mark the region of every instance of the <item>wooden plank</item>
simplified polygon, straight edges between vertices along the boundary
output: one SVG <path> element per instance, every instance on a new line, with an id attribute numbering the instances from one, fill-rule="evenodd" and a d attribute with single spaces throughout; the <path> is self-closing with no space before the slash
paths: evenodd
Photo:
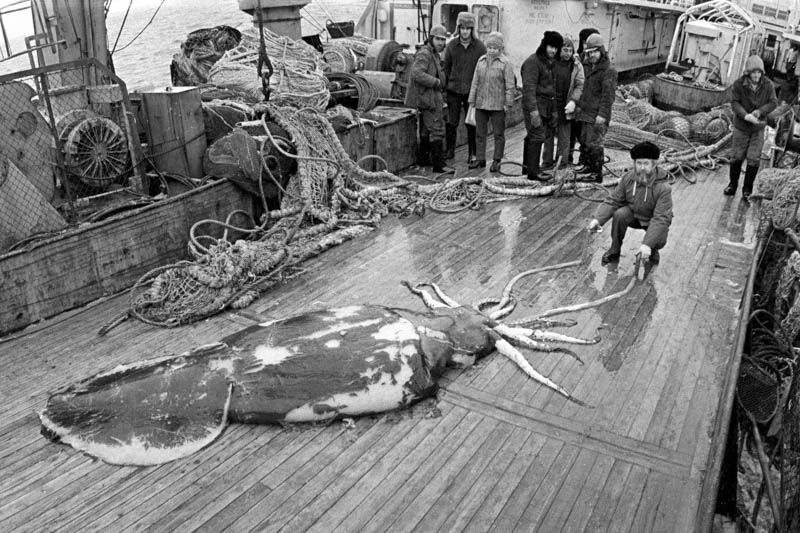
<path id="1" fill-rule="evenodd" d="M 467 412 L 459 408 L 448 408 L 442 418 L 432 423 L 428 420 L 422 428 L 407 434 L 389 451 L 377 449 L 368 451 L 365 458 L 360 461 L 360 465 L 368 467 L 349 470 L 321 493 L 316 499 L 282 528 L 287 531 L 297 531 L 311 529 L 321 530 L 338 528 L 354 531 L 359 530 L 371 517 L 374 510 L 392 496 L 392 491 L 402 485 L 404 478 L 399 470 L 405 468 L 412 470 L 423 461 L 428 450 L 436 449 L 447 435 L 464 420 Z M 369 494 L 368 504 L 362 504 Z"/>
<path id="2" fill-rule="evenodd" d="M 605 484 L 599 492 L 599 498 L 591 512 L 585 525 L 583 531 L 590 532 L 601 531 L 605 531 L 609 523 L 623 492 L 628 477 L 635 466 L 626 461 L 615 460 L 607 476 Z"/>
<path id="3" fill-rule="evenodd" d="M 608 520 L 601 523 L 601 527 L 605 527 L 606 533 L 615 533 L 629 531 L 637 510 L 639 506 L 648 477 L 649 470 L 635 465 L 626 479 L 625 486 L 618 500 L 612 516 Z"/>
<path id="4" fill-rule="evenodd" d="M 521 481 L 543 447 L 547 442 L 551 442 L 551 446 L 560 445 L 556 440 L 552 441 L 540 434 L 532 433 L 525 442 L 513 456 L 510 463 L 495 480 L 494 485 L 487 496 L 481 501 L 471 517 L 465 527 L 465 531 L 488 531 L 497 520 L 508 500 L 519 485 Z M 541 465 L 546 461 L 540 461 Z"/>
<path id="5" fill-rule="evenodd" d="M 389 527 L 395 531 L 435 531 L 450 515 L 456 506 L 477 480 L 479 473 L 494 459 L 496 454 L 516 428 L 506 424 L 499 424 L 493 420 L 489 419 L 484 421 L 469 436 L 465 443 L 450 456 L 440 471 L 424 487 Z"/>
<path id="6" fill-rule="evenodd" d="M 435 530 L 442 531 L 463 531 L 477 513 L 480 506 L 488 501 L 497 493 L 503 491 L 502 486 L 507 486 L 512 483 L 511 474 L 508 469 L 513 460 L 521 454 L 528 447 L 535 446 L 535 441 L 531 437 L 531 433 L 521 428 L 514 428 L 510 435 L 495 454 L 483 454 L 489 460 L 480 467 L 470 463 L 467 474 L 450 486 L 458 490 L 459 494 L 454 494 L 447 513 L 441 511 L 442 505 L 437 503 L 438 514 L 442 519 L 432 516 L 430 520 L 435 520 L 438 526 Z M 428 528 L 427 515 L 419 525 L 419 529 Z M 428 530 L 434 530 L 431 526 Z"/>
<path id="7" fill-rule="evenodd" d="M 447 401 L 471 410 L 482 413 L 536 432 L 556 437 L 567 443 L 600 452 L 609 454 L 664 473 L 687 476 L 691 459 L 689 455 L 660 448 L 654 445 L 625 437 L 593 426 L 541 412 L 532 408 L 497 398 L 486 393 L 455 383 L 450 386 Z"/>
<path id="8" fill-rule="evenodd" d="M 505 501 L 490 528 L 499 531 L 511 531 L 515 526 L 529 504 L 534 494 L 545 478 L 558 476 L 558 472 L 553 468 L 554 461 L 560 457 L 565 457 L 577 455 L 577 450 L 563 445 L 563 443 L 556 439 L 548 438 L 534 459 L 526 465 L 521 465 L 524 469 L 524 474 Z"/>
<path id="9" fill-rule="evenodd" d="M 198 179 L 204 177 L 203 160 L 206 149 L 206 141 L 200 93 L 197 87 L 168 87 L 141 92 L 143 110 L 147 118 L 147 128 L 148 148 L 155 165 L 161 172 L 171 173 Z"/>
<path id="10" fill-rule="evenodd" d="M 435 483 L 435 477 L 442 469 L 446 470 L 448 466 L 448 461 L 463 448 L 471 447 L 474 443 L 469 437 L 478 427 L 478 438 L 481 442 L 484 437 L 497 424 L 494 420 L 486 421 L 483 416 L 475 413 L 468 413 L 462 422 L 442 441 L 441 445 L 432 450 L 427 450 L 421 465 L 414 465 L 412 469 L 398 468 L 395 472 L 404 478 L 402 486 L 393 490 L 389 499 L 380 507 L 373 508 L 372 518 L 364 525 L 363 532 L 383 531 L 395 524 L 401 516 L 403 512 L 430 483 Z M 385 486 L 380 486 L 379 491 L 385 490 Z"/>

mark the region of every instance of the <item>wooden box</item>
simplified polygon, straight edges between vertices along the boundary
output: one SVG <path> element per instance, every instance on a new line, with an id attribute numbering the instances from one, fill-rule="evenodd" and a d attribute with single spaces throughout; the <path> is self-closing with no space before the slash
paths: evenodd
<path id="1" fill-rule="evenodd" d="M 207 146 L 206 141 L 201 99 L 199 89 L 192 87 L 168 87 L 141 93 L 143 113 L 148 142 L 148 152 L 158 170 L 162 172 L 176 174 L 198 179 L 204 176 L 202 161 Z"/>
<path id="2" fill-rule="evenodd" d="M 209 184 L 179 196 L 115 216 L 102 222 L 81 227 L 38 243 L 29 250 L 21 250 L 0 256 L 0 335 L 19 329 L 27 325 L 131 287 L 142 275 L 155 268 L 188 258 L 189 230 L 195 222 L 205 219 L 224 220 L 234 209 L 252 213 L 252 197 L 226 180 Z M 201 232 L 220 238 L 222 229 L 210 225 Z"/>

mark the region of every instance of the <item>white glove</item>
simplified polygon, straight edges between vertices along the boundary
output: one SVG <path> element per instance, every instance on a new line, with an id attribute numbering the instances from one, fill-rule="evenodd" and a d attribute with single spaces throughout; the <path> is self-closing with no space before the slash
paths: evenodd
<path id="1" fill-rule="evenodd" d="M 649 260 L 649 259 L 651 255 L 651 249 L 648 245 L 642 244 L 639 250 L 639 254 L 640 254 L 642 260 L 645 261 Z"/>
<path id="2" fill-rule="evenodd" d="M 606 119 L 603 117 L 598 115 L 597 117 L 596 115 L 595 124 L 598 125 L 602 125 L 606 123 Z"/>
<path id="3" fill-rule="evenodd" d="M 589 224 L 588 227 L 589 231 L 591 231 L 598 232 L 602 230 L 598 220 L 596 219 L 592 219 Z"/>
<path id="4" fill-rule="evenodd" d="M 564 109 L 565 113 L 567 114 L 571 114 L 575 112 L 576 105 L 574 101 L 570 100 L 566 105 Z"/>
<path id="5" fill-rule="evenodd" d="M 744 120 L 751 123 L 756 124 L 759 122 L 758 118 L 753 115 L 754 114 L 748 113 L 749 114 L 745 115 Z"/>

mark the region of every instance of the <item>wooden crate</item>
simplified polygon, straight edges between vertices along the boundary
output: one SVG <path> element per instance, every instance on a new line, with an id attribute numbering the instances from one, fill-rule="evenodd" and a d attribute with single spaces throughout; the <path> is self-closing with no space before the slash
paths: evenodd
<path id="1" fill-rule="evenodd" d="M 192 87 L 168 87 L 141 93 L 144 118 L 148 141 L 148 152 L 157 168 L 162 172 L 177 174 L 198 179 L 204 176 L 202 161 L 207 146 L 206 141 L 201 99 L 199 89 Z"/>
<path id="2" fill-rule="evenodd" d="M 143 274 L 157 267 L 188 258 L 189 230 L 195 222 L 205 219 L 223 220 L 232 210 L 243 210 L 252 213 L 252 198 L 226 179 L 202 187 L 182 195 L 114 217 L 103 222 L 86 226 L 45 241 L 30 250 L 14 252 L 0 257 L 0 335 L 9 332 L 132 286 Z"/>

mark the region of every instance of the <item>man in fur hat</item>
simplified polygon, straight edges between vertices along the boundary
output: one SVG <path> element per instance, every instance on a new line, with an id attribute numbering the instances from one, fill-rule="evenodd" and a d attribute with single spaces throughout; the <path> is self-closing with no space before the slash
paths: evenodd
<path id="1" fill-rule="evenodd" d="M 614 191 L 598 208 L 588 227 L 590 231 L 598 231 L 607 220 L 612 219 L 612 241 L 610 249 L 602 255 L 602 263 L 606 264 L 618 261 L 620 256 L 622 243 L 628 228 L 641 229 L 646 231 L 638 252 L 642 259 L 654 264 L 660 262 L 659 250 L 665 246 L 670 225 L 673 217 L 671 189 L 666 171 L 656 166 L 661 153 L 657 146 L 649 142 L 642 142 L 631 148 L 631 156 L 634 162 L 634 169 L 623 176 Z"/>
<path id="2" fill-rule="evenodd" d="M 550 135 L 545 139 L 541 170 L 545 172 L 553 168 L 560 155 L 562 168 L 567 166 L 571 160 L 570 143 L 571 130 L 575 116 L 576 104 L 580 99 L 583 91 L 584 81 L 584 73 L 582 64 L 575 52 L 573 41 L 570 37 L 564 35 L 563 44 L 554 64 L 554 79 L 555 83 L 557 120 L 556 135 Z M 557 149 L 554 156 L 554 142 L 557 136 Z"/>
<path id="3" fill-rule="evenodd" d="M 745 159 L 748 160 L 742 192 L 743 199 L 747 200 L 752 192 L 753 186 L 759 167 L 762 148 L 764 140 L 767 115 L 778 105 L 774 85 L 764 74 L 764 65 L 762 59 L 755 54 L 746 59 L 744 75 L 732 84 L 732 108 L 734 115 L 729 184 L 724 190 L 724 195 L 734 195 L 738 187 L 739 176 Z"/>
<path id="4" fill-rule="evenodd" d="M 547 30 L 536 52 L 527 58 L 521 67 L 522 89 L 522 105 L 526 130 L 523 153 L 523 166 L 529 180 L 541 180 L 540 171 L 540 160 L 542 145 L 548 134 L 552 135 L 557 123 L 556 94 L 554 79 L 554 61 L 563 44 L 563 38 L 559 33 Z"/>
<path id="5" fill-rule="evenodd" d="M 577 105 L 577 120 L 581 122 L 581 135 L 580 142 L 586 157 L 586 165 L 575 170 L 586 180 L 601 183 L 604 163 L 604 138 L 608 128 L 617 84 L 617 73 L 611 64 L 606 51 L 604 38 L 598 34 L 592 34 L 587 37 L 584 49 L 585 59 L 583 64 L 585 75 L 583 95 Z"/>
<path id="6" fill-rule="evenodd" d="M 434 173 L 452 172 L 452 169 L 445 167 L 444 150 L 443 144 L 445 133 L 443 112 L 444 104 L 443 93 L 445 85 L 445 77 L 440 58 L 446 44 L 446 31 L 443 26 L 438 25 L 431 28 L 428 40 L 415 54 L 405 98 L 405 106 L 419 110 L 419 151 L 417 161 L 420 166 L 427 166 L 429 157 Z"/>
<path id="7" fill-rule="evenodd" d="M 475 18 L 473 14 L 468 12 L 460 12 L 457 18 L 457 34 L 446 46 L 443 65 L 446 78 L 446 98 L 448 109 L 448 114 L 446 128 L 446 140 L 447 146 L 446 159 L 453 159 L 459 121 L 463 109 L 465 116 L 468 110 L 468 97 L 478 59 L 486 53 L 486 47 L 474 34 Z M 474 125 L 466 125 L 468 149 L 468 163 L 474 161 L 476 150 L 476 131 Z"/>

